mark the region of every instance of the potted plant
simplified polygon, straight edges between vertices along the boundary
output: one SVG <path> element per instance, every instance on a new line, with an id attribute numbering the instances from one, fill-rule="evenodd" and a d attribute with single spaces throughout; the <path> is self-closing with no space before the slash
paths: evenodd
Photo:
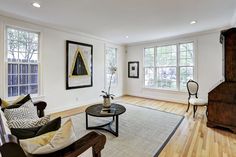
<path id="1" fill-rule="evenodd" d="M 109 84 L 108 91 L 106 92 L 107 91 L 102 91 L 102 95 L 99 95 L 103 97 L 103 107 L 108 108 L 111 106 L 111 99 L 114 99 L 115 95 L 110 93 L 111 88 L 111 84 L 112 78 L 115 73 L 117 70 L 117 68 L 116 67 L 112 67 L 109 69 L 111 73 Z"/>

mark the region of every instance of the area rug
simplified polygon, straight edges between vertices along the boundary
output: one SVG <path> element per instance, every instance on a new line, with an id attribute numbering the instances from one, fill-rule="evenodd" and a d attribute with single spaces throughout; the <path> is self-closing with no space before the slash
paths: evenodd
<path id="1" fill-rule="evenodd" d="M 183 116 L 174 114 L 152 109 L 137 106 L 128 104 L 123 104 L 126 108 L 126 112 L 119 116 L 119 137 L 116 137 L 109 133 L 104 131 L 98 131 L 106 135 L 107 141 L 105 147 L 102 151 L 102 157 L 149 157 L 158 156 L 161 151 L 167 143 L 178 127 L 182 121 L 184 117 Z M 71 117 L 73 122 L 77 137 L 79 138 L 91 131 L 92 130 L 86 130 L 85 123 L 85 113 L 81 113 Z M 101 118 L 93 117 L 89 116 L 89 125 L 96 125 L 103 124 L 111 120 L 110 118 Z"/>

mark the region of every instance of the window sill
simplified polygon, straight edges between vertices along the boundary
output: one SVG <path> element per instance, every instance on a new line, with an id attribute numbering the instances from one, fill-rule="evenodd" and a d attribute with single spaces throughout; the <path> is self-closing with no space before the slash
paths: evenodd
<path id="1" fill-rule="evenodd" d="M 179 90 L 169 89 L 162 88 L 148 87 L 143 87 L 144 90 L 150 90 L 163 92 L 168 93 L 174 93 L 187 94 L 188 93 L 186 89 L 186 91 Z"/>

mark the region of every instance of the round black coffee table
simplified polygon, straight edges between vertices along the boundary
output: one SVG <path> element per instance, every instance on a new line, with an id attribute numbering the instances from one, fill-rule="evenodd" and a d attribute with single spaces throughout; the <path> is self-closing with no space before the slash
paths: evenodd
<path id="1" fill-rule="evenodd" d="M 102 104 L 98 104 L 90 106 L 85 110 L 86 114 L 86 129 L 94 129 L 103 130 L 107 131 L 111 133 L 117 137 L 118 137 L 119 133 L 119 115 L 123 114 L 126 110 L 127 109 L 123 106 L 118 104 L 112 103 L 111 107 L 109 108 L 114 111 L 111 113 L 101 113 L 101 111 L 103 108 Z M 97 126 L 88 126 L 88 115 L 95 117 L 113 117 L 112 121 L 109 122 L 105 124 Z M 111 126 L 113 123 L 114 122 L 116 123 L 115 128 L 115 130 L 112 129 Z"/>

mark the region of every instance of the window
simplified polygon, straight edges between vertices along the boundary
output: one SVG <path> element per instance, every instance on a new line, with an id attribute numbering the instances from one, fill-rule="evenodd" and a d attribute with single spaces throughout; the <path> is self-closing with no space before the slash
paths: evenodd
<path id="1" fill-rule="evenodd" d="M 182 90 L 186 89 L 186 84 L 189 79 L 193 79 L 194 73 L 194 58 L 193 43 L 186 43 L 184 44 L 180 44 L 179 60 L 180 76 L 180 90 Z"/>
<path id="2" fill-rule="evenodd" d="M 111 76 L 111 70 L 110 72 L 111 67 L 116 67 L 117 69 L 117 48 L 107 47 L 106 46 L 105 57 L 105 67 L 106 65 L 105 69 L 106 67 L 105 74 L 106 76 L 105 77 L 106 85 L 108 88 L 110 80 Z M 113 76 L 111 82 L 112 85 L 117 85 L 118 81 L 118 76 L 117 71 Z"/>
<path id="3" fill-rule="evenodd" d="M 10 97 L 27 94 L 38 94 L 39 92 L 39 33 L 37 33 L 16 28 L 8 27 L 7 26 L 6 33 L 6 42 L 7 58 L 6 62 L 7 66 L 7 89 L 8 97 Z"/>
<path id="4" fill-rule="evenodd" d="M 182 43 L 170 45 L 154 47 L 146 48 L 144 50 L 144 83 L 145 87 L 174 90 L 186 90 L 186 84 L 189 79 L 193 79 L 194 75 L 194 57 L 193 42 L 188 42 L 190 43 Z"/>

